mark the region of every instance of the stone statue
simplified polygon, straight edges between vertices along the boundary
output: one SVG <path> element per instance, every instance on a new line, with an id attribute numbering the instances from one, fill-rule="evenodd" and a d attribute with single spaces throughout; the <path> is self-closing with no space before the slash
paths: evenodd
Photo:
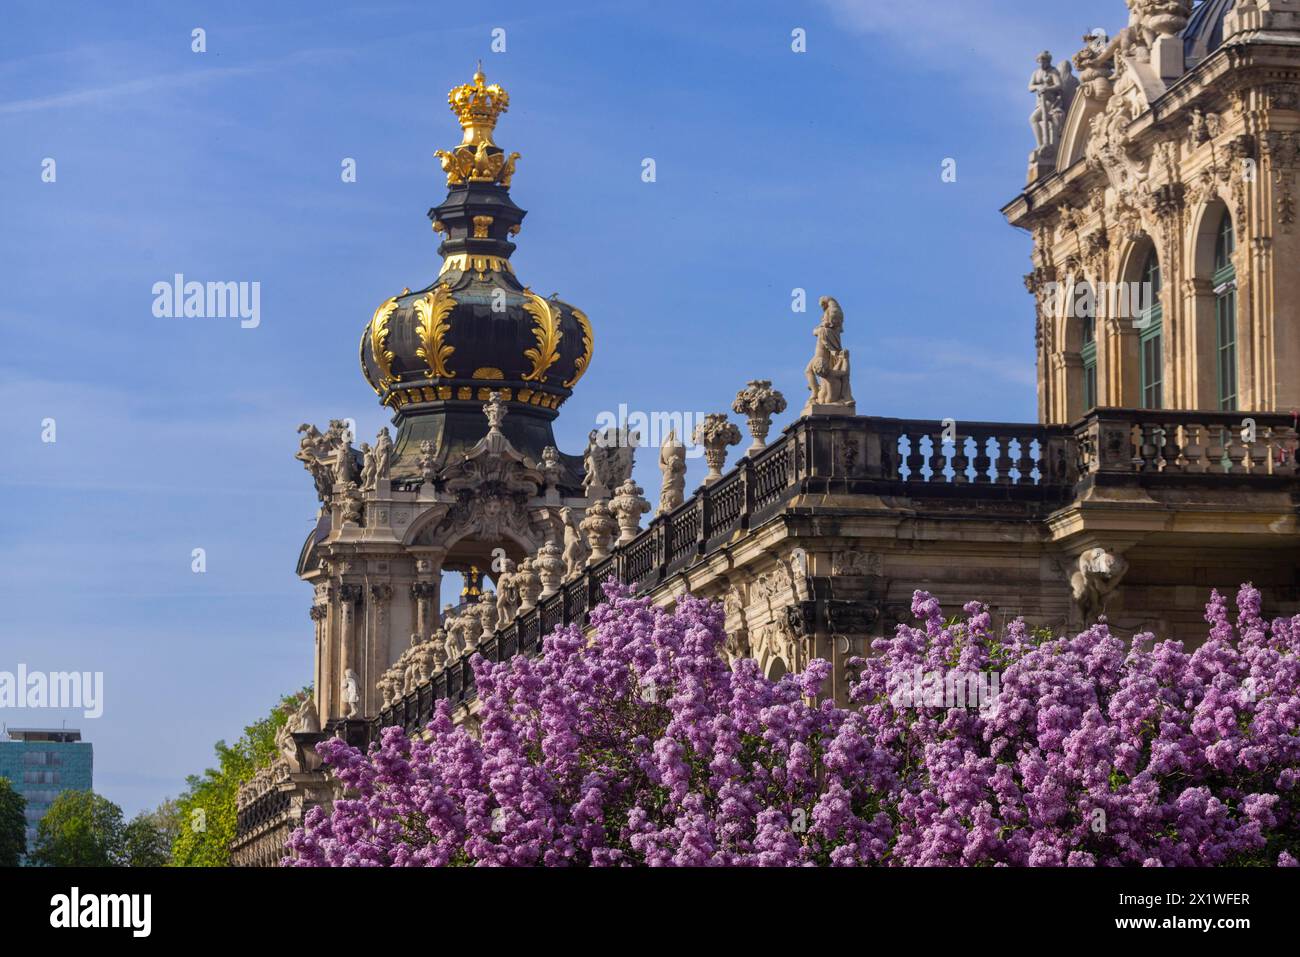
<path id="1" fill-rule="evenodd" d="M 334 467 L 334 479 L 336 484 L 356 481 L 359 477 L 355 451 L 351 446 L 346 427 L 342 422 L 337 422 L 340 437 L 335 444 L 336 455 Z M 336 429 L 336 423 L 332 421 L 330 432 L 334 433 Z"/>
<path id="2" fill-rule="evenodd" d="M 497 620 L 500 626 L 504 627 L 512 622 L 517 612 L 519 604 L 519 594 L 514 578 L 516 571 L 516 565 L 510 558 L 503 558 L 496 580 L 497 594 L 496 598 Z"/>
<path id="3" fill-rule="evenodd" d="M 543 449 L 540 469 L 543 474 L 546 488 L 558 488 L 563 469 L 558 449 L 552 446 L 548 446 Z"/>
<path id="4" fill-rule="evenodd" d="M 376 436 L 376 442 L 373 448 L 374 468 L 374 480 L 388 480 L 394 455 L 394 448 L 389 429 L 385 425 Z"/>
<path id="5" fill-rule="evenodd" d="M 303 437 L 300 441 L 300 447 L 294 457 L 302 462 L 313 478 L 316 491 L 321 502 L 326 502 L 332 490 L 333 480 L 333 471 L 323 461 L 326 451 L 324 435 L 313 425 L 302 423 L 297 430 Z"/>
<path id="6" fill-rule="evenodd" d="M 805 370 L 810 393 L 810 397 L 802 413 L 806 415 L 818 411 L 820 407 L 831 407 L 823 411 L 854 415 L 855 405 L 851 389 L 849 351 L 842 347 L 843 313 L 837 301 L 830 296 L 824 296 L 818 301 L 824 312 L 814 334 L 818 342 L 813 357 Z"/>
<path id="7" fill-rule="evenodd" d="M 1118 587 L 1129 567 L 1127 562 L 1122 556 L 1100 547 L 1096 547 L 1083 551 L 1077 561 L 1077 570 L 1070 576 L 1073 598 L 1082 615 L 1085 625 L 1104 612 L 1107 597 Z"/>
<path id="8" fill-rule="evenodd" d="M 640 434 L 624 426 L 620 428 L 610 427 L 603 430 L 592 430 L 589 434 L 588 446 L 584 454 L 584 472 L 583 485 L 584 493 L 589 499 L 608 498 L 618 486 L 631 477 L 634 465 L 634 451 L 640 440 Z"/>
<path id="9" fill-rule="evenodd" d="M 331 420 L 327 432 L 321 433 L 315 426 L 305 423 L 299 425 L 298 432 L 303 436 L 295 456 L 312 475 L 317 493 L 322 503 L 326 503 L 336 484 L 353 480 L 357 477 L 354 453 L 350 446 L 350 434 L 344 420 Z"/>
<path id="10" fill-rule="evenodd" d="M 361 525 L 363 501 L 360 490 L 355 482 L 347 481 L 339 485 L 337 495 L 341 511 L 342 525 Z"/>
<path id="11" fill-rule="evenodd" d="M 1045 51 L 1038 56 L 1037 67 L 1030 78 L 1029 91 L 1036 96 L 1036 107 L 1030 118 L 1036 143 L 1033 160 L 1043 160 L 1054 157 L 1069 106 L 1066 96 L 1066 83 L 1062 70 L 1074 80 L 1068 60 L 1064 61 L 1059 69 L 1053 65 L 1051 52 Z"/>
<path id="12" fill-rule="evenodd" d="M 784 412 L 787 407 L 786 399 L 780 391 L 772 389 L 771 380 L 751 380 L 747 384 L 746 388 L 738 392 L 732 407 L 737 414 L 746 416 L 753 442 L 746 454 L 752 454 L 766 447 L 766 438 L 770 430 L 772 415 Z"/>
<path id="13" fill-rule="evenodd" d="M 293 716 L 289 719 L 288 723 L 294 733 L 317 733 L 322 731 L 318 712 L 314 698 L 309 694 L 304 699 Z"/>
<path id="14" fill-rule="evenodd" d="M 494 391 L 489 394 L 489 400 L 482 408 L 489 425 L 489 432 L 499 433 L 508 409 L 504 402 L 502 402 L 500 392 Z"/>
<path id="15" fill-rule="evenodd" d="M 662 515 L 675 509 L 684 503 L 685 476 L 687 468 L 685 446 L 677 439 L 675 429 L 671 429 L 661 447 L 659 462 L 662 477 L 660 502 L 656 515 Z"/>
<path id="16" fill-rule="evenodd" d="M 309 694 L 274 736 L 277 749 L 294 772 L 311 769 L 303 765 L 313 765 L 314 752 L 309 752 L 300 756 L 297 743 L 292 736 L 296 733 L 318 733 L 321 729 L 319 717 L 313 697 Z"/>
<path id="17" fill-rule="evenodd" d="M 466 650 L 465 635 L 465 621 L 462 615 L 454 615 L 444 619 L 444 624 L 447 634 L 446 649 L 449 661 L 454 661 Z"/>
<path id="18" fill-rule="evenodd" d="M 358 676 L 354 669 L 348 668 L 345 672 L 343 684 L 343 700 L 345 707 L 345 717 L 354 718 L 358 716 L 358 705 L 360 701 L 360 693 Z"/>
<path id="19" fill-rule="evenodd" d="M 375 475 L 376 465 L 374 452 L 368 443 L 362 443 L 360 447 L 363 464 L 360 481 L 360 489 L 364 491 L 372 490 L 375 485 Z"/>
<path id="20" fill-rule="evenodd" d="M 565 580 L 570 579 L 581 573 L 586 566 L 590 551 L 585 539 L 578 527 L 584 515 L 572 507 L 566 507 L 560 510 L 563 523 L 563 552 L 565 564 Z"/>
<path id="21" fill-rule="evenodd" d="M 1119 41 L 1112 42 L 1105 30 L 1098 28 L 1082 38 L 1084 46 L 1072 59 L 1078 71 L 1078 82 L 1084 93 L 1089 99 L 1104 101 L 1110 96 L 1113 88 L 1111 81 L 1114 65 L 1114 56 Z"/>

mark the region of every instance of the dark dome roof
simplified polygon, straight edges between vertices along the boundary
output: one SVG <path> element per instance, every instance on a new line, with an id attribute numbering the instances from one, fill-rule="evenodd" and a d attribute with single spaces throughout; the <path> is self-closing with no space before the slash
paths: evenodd
<path id="1" fill-rule="evenodd" d="M 1189 69 L 1207 57 L 1221 46 L 1223 41 L 1223 22 L 1226 15 L 1234 6 L 1235 0 L 1203 0 L 1195 8 L 1183 32 L 1186 65 Z"/>
<path id="2" fill-rule="evenodd" d="M 488 239 L 450 241 L 442 245 L 446 259 L 437 281 L 416 293 L 407 291 L 382 303 L 361 336 L 360 356 L 363 373 L 384 404 L 407 415 L 450 402 L 473 401 L 476 409 L 496 390 L 505 401 L 555 411 L 588 367 L 593 349 L 593 332 L 584 312 L 555 298 L 545 298 L 519 283 L 507 257 L 514 244 Z M 459 252 L 447 246 L 486 245 L 490 249 Z M 475 187 L 475 192 L 502 187 Z"/>
<path id="3" fill-rule="evenodd" d="M 444 261 L 437 280 L 415 294 L 408 289 L 380 304 L 361 336 L 360 357 L 364 375 L 381 400 L 403 419 L 426 414 L 454 414 L 470 410 L 481 419 L 482 404 L 495 391 L 509 404 L 550 420 L 589 366 L 593 349 L 593 331 L 584 313 L 552 296 L 544 298 L 517 281 L 510 260 L 526 212 L 512 201 L 509 190 L 519 153 L 506 154 L 492 139 L 497 117 L 508 109 L 509 95 L 497 84 L 488 85 L 480 67 L 472 82 L 452 89 L 448 101 L 463 130 L 463 141 L 451 151 L 438 150 L 449 188 L 445 200 L 427 213 L 436 232 L 446 235 L 438 250 Z"/>

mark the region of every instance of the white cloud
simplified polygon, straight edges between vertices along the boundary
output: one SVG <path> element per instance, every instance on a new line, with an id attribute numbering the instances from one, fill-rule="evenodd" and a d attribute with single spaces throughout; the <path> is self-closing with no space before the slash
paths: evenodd
<path id="1" fill-rule="evenodd" d="M 963 83 L 995 88 L 1003 94 L 1023 100 L 1034 57 L 1046 47 L 1053 49 L 1059 61 L 1082 47 L 1081 36 L 1100 24 L 1095 21 L 1099 15 L 1108 23 L 1117 19 L 1127 21 L 1120 0 L 1092 0 L 1085 4 L 1053 5 L 1003 0 L 919 0 L 822 0 L 839 24 L 859 34 L 885 39 L 898 49 L 940 72 L 961 75 Z M 1052 42 L 1066 45 L 1052 48 Z"/>

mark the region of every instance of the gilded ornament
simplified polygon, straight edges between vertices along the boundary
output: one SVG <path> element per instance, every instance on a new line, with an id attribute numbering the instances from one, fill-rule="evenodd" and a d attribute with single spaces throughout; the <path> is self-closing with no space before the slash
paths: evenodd
<path id="1" fill-rule="evenodd" d="M 562 384 L 566 388 L 572 388 L 584 375 L 593 353 L 594 343 L 594 335 L 592 327 L 586 314 L 576 308 L 571 311 L 582 329 L 583 352 L 575 362 L 573 377 Z"/>
<path id="2" fill-rule="evenodd" d="M 458 118 L 463 130 L 462 143 L 450 151 L 436 151 L 449 186 L 469 182 L 496 182 L 509 187 L 519 156 L 518 152 L 507 155 L 493 142 L 492 133 L 499 115 L 507 110 L 509 101 L 507 92 L 496 84 L 488 85 L 480 66 L 471 83 L 454 88 L 449 92 L 449 105 Z"/>
<path id="3" fill-rule="evenodd" d="M 445 344 L 445 338 L 451 323 L 444 321 L 457 304 L 445 283 L 440 285 L 415 302 L 414 308 L 419 318 L 416 333 L 421 343 L 415 354 L 425 361 L 433 377 L 452 377 L 455 373 L 447 368 L 446 361 L 454 351 L 454 347 Z"/>
<path id="4" fill-rule="evenodd" d="M 537 322 L 532 331 L 538 347 L 524 351 L 524 357 L 532 361 L 533 367 L 529 373 L 523 376 L 524 380 L 545 383 L 547 370 L 558 360 L 558 349 L 562 336 L 558 310 L 549 302 L 525 287 L 524 292 L 526 299 L 522 307 Z"/>
<path id="5" fill-rule="evenodd" d="M 386 350 L 386 342 L 389 332 L 389 321 L 397 306 L 397 300 L 394 296 L 381 304 L 374 313 L 369 328 L 371 354 L 381 374 L 379 388 L 386 389 L 394 382 L 391 365 L 395 357 L 393 352 Z"/>

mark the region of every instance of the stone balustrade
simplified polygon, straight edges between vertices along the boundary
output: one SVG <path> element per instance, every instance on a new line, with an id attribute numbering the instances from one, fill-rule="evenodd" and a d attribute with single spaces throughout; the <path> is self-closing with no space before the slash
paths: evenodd
<path id="1" fill-rule="evenodd" d="M 474 651 L 463 654 L 369 720 L 371 738 L 384 726 L 397 724 L 414 733 L 429 721 L 436 701 L 445 698 L 460 706 L 474 698 L 472 653 L 497 661 L 540 652 L 542 637 L 563 624 L 585 624 L 590 610 L 604 599 L 601 583 L 612 578 L 644 594 L 747 531 L 778 516 L 799 495 L 868 494 L 943 500 L 949 508 L 967 505 L 974 511 L 992 502 L 1018 502 L 1039 513 L 1069 504 L 1083 482 L 1150 480 L 1184 474 L 1205 482 L 1294 477 L 1298 438 L 1291 415 L 1102 409 L 1071 426 L 911 420 L 849 416 L 810 416 L 790 424 L 779 440 L 741 460 L 718 480 L 699 489 L 679 507 L 652 520 L 643 531 L 559 586 L 558 590 L 492 633 L 483 635 Z"/>

